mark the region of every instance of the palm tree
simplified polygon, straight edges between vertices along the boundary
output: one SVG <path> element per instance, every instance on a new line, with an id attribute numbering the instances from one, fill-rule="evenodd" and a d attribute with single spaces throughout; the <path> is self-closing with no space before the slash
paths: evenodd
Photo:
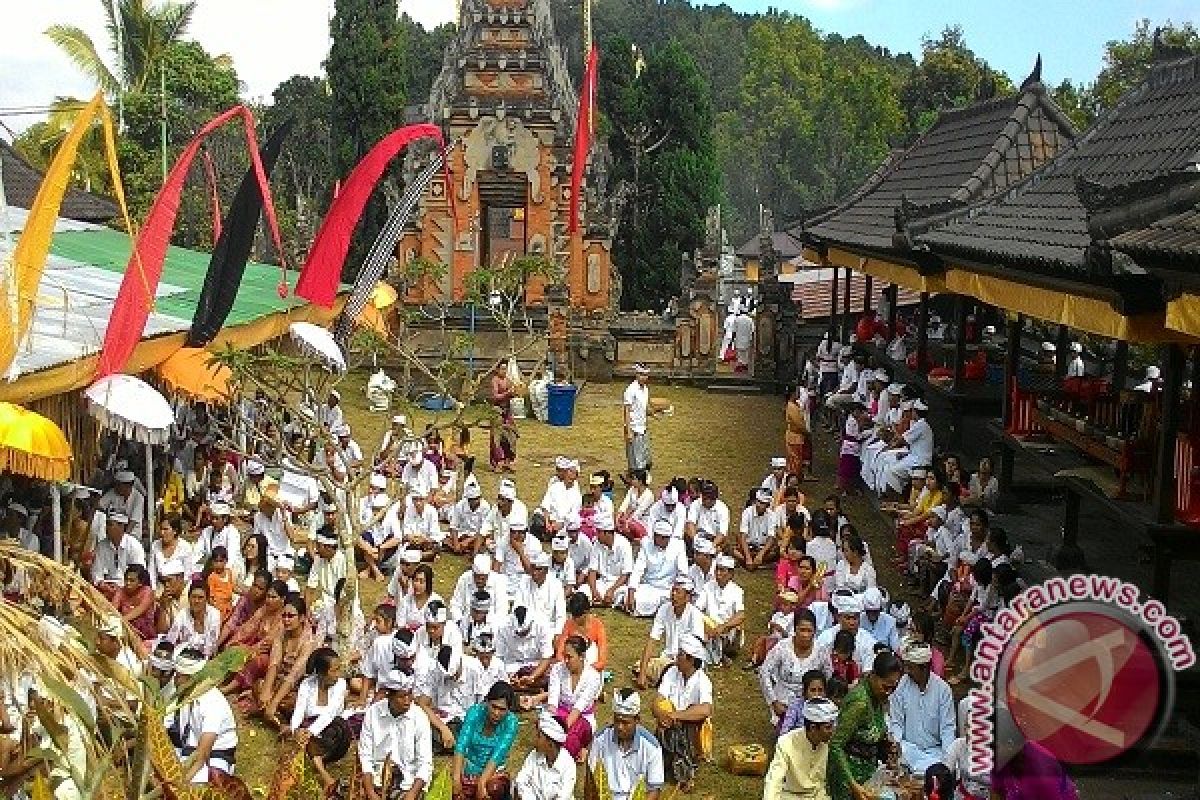
<path id="1" fill-rule="evenodd" d="M 51 25 L 45 34 L 65 52 L 80 70 L 95 80 L 98 87 L 111 97 L 130 91 L 143 91 L 158 74 L 158 68 L 168 47 L 181 39 L 191 21 L 196 5 L 194 0 L 183 2 L 164 2 L 159 5 L 151 5 L 145 0 L 100 0 L 105 11 L 110 53 L 116 62 L 114 73 L 89 35 L 75 25 Z"/>

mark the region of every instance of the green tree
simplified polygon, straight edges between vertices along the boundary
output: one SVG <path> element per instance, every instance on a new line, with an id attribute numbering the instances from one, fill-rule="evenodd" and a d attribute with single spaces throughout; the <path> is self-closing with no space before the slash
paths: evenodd
<path id="1" fill-rule="evenodd" d="M 1083 130 L 1095 120 L 1095 102 L 1091 87 L 1083 84 L 1076 84 L 1069 80 L 1064 80 L 1050 91 L 1050 96 L 1053 101 L 1071 120 L 1079 130 Z"/>
<path id="2" fill-rule="evenodd" d="M 922 40 L 922 60 L 901 93 L 901 99 L 909 117 L 910 128 L 916 132 L 922 131 L 933 123 L 939 110 L 965 107 L 974 104 L 981 94 L 1010 95 L 1015 91 L 1012 82 L 1004 73 L 992 69 L 968 47 L 961 28 L 953 26 L 945 28 L 937 39 L 927 37 Z"/>
<path id="3" fill-rule="evenodd" d="M 158 77 L 157 65 L 171 45 L 181 40 L 192 18 L 196 4 L 193 0 L 186 2 L 165 2 L 159 5 L 151 5 L 142 0 L 100 0 L 105 13 L 109 52 L 108 56 L 116 66 L 112 70 L 94 41 L 79 27 L 72 25 L 52 25 L 46 32 L 47 36 L 66 53 L 79 69 L 93 79 L 99 88 L 111 97 L 126 91 L 144 91 L 149 81 Z"/>
<path id="4" fill-rule="evenodd" d="M 1150 20 L 1141 19 L 1136 24 L 1130 39 L 1109 41 L 1105 48 L 1104 65 L 1089 92 L 1094 115 L 1113 107 L 1122 95 L 1143 81 L 1155 59 L 1155 42 L 1156 36 L 1162 48 L 1181 53 L 1187 52 L 1200 53 L 1200 32 L 1190 23 L 1175 25 L 1169 21 L 1161 27 L 1152 30 Z"/>
<path id="5" fill-rule="evenodd" d="M 131 91 L 124 94 L 126 128 L 118 143 L 122 174 L 135 218 L 143 217 L 162 184 L 161 113 L 165 106 L 167 126 L 167 163 L 173 164 L 181 150 L 200 128 L 217 114 L 238 103 L 239 83 L 236 72 L 225 58 L 212 56 L 194 41 L 174 43 L 165 52 L 160 64 L 165 73 L 165 104 L 157 80 L 150 81 L 144 91 Z M 183 198 L 173 241 L 183 246 L 208 249 L 213 243 L 211 194 L 206 184 L 204 168 L 197 163 Z M 242 125 L 231 125 L 209 136 L 204 148 L 214 165 L 220 197 L 230 197 L 248 162 Z"/>
<path id="6" fill-rule="evenodd" d="M 630 182 L 633 193 L 614 245 L 614 258 L 623 279 L 622 303 L 625 308 L 660 309 L 678 292 L 681 258 L 702 244 L 705 210 L 718 201 L 720 178 L 712 132 L 714 116 L 708 87 L 690 56 L 680 43 L 672 41 L 648 54 L 645 68 L 638 74 L 629 40 L 615 39 L 606 43 L 599 101 L 613 155 L 613 179 Z"/>
<path id="7" fill-rule="evenodd" d="M 301 261 L 331 198 L 335 177 L 332 162 L 332 144 L 330 124 L 332 109 L 328 82 L 324 78 L 296 75 L 279 84 L 272 93 L 273 104 L 264 110 L 261 116 L 265 130 L 272 131 L 291 119 L 293 123 L 273 175 L 276 202 L 285 245 L 289 250 L 288 259 L 295 264 Z"/>
<path id="8" fill-rule="evenodd" d="M 398 19 L 397 0 L 336 0 L 334 16 L 330 24 L 332 43 L 326 67 L 331 93 L 332 164 L 336 175 L 343 176 L 382 138 L 403 122 L 409 87 L 406 82 L 410 54 Z M 346 262 L 347 279 L 355 274 L 364 255 L 386 219 L 387 212 L 381 186 L 365 210 Z"/>

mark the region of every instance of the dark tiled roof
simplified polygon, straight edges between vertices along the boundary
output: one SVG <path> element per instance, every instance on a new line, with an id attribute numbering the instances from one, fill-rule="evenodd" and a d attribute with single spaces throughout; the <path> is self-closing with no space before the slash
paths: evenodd
<path id="1" fill-rule="evenodd" d="M 1100 247 L 1124 253 L 1146 268 L 1194 272 L 1200 271 L 1200 172 L 1190 169 L 1135 183 L 1108 186 L 1082 180 L 1076 181 L 1076 187 L 1088 214 L 1089 233 Z"/>
<path id="2" fill-rule="evenodd" d="M 1034 268 L 1041 272 L 1055 272 L 1076 278 L 1111 276 L 1111 267 L 1088 257 L 1089 246 L 1094 242 L 1080 188 L 1086 195 L 1088 183 L 1109 187 L 1151 181 L 1195 165 L 1200 147 L 1200 58 L 1190 58 L 1157 65 L 1143 84 L 1133 90 L 1041 171 L 1018 185 L 1005 195 L 940 219 L 938 227 L 916 238 L 935 252 L 1015 267 Z"/>
<path id="3" fill-rule="evenodd" d="M 26 209 L 30 209 L 45 174 L 31 165 L 9 144 L 0 139 L 0 165 L 6 198 L 9 205 Z M 75 220 L 97 223 L 107 223 L 118 215 L 116 204 L 104 197 L 70 187 L 64 197 L 58 216 Z"/>
<path id="4" fill-rule="evenodd" d="M 787 260 L 801 255 L 801 244 L 789 232 L 777 231 L 772 234 L 772 241 L 775 252 L 780 259 Z M 758 258 L 761 253 L 761 237 L 756 235 L 735 252 L 740 258 Z"/>
<path id="5" fill-rule="evenodd" d="M 1017 95 L 941 114 L 932 127 L 885 170 L 878 171 L 846 202 L 833 211 L 804 225 L 806 236 L 827 242 L 877 250 L 892 250 L 898 212 L 903 206 L 906 214 L 919 214 L 959 207 L 1004 190 L 1031 174 L 1071 141 L 1075 133 L 1068 120 L 1048 99 L 1035 71 Z"/>

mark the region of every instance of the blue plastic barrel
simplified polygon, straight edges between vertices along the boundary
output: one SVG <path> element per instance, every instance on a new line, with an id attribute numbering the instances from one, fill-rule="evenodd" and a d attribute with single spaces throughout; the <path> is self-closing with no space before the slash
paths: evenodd
<path id="1" fill-rule="evenodd" d="M 577 391 L 577 387 L 572 384 L 549 384 L 548 389 L 548 423 L 553 426 L 563 427 L 572 425 Z"/>

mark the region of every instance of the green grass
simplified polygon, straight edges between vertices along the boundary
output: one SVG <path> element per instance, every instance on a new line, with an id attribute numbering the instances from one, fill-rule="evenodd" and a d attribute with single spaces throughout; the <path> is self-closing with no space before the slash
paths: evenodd
<path id="1" fill-rule="evenodd" d="M 717 481 L 736 521 L 747 493 L 767 473 L 769 457 L 782 454 L 782 398 L 769 396 L 713 394 L 690 388 L 652 385 L 652 395 L 669 399 L 675 406 L 675 415 L 652 420 L 650 430 L 655 465 L 654 480 L 659 484 L 675 475 L 704 475 Z M 625 384 L 588 384 L 578 399 L 574 427 L 554 428 L 532 420 L 520 422 L 519 459 L 515 478 L 521 496 L 531 508 L 539 501 L 552 471 L 550 463 L 558 453 L 581 459 L 584 471 L 606 468 L 613 472 L 625 468 L 620 399 Z M 761 794 L 761 779 L 728 775 L 722 764 L 730 744 L 770 743 L 771 730 L 755 674 L 736 667 L 714 671 L 716 755 L 719 763 L 701 767 L 694 797 L 753 797 Z M 617 687 L 629 685 L 629 667 L 640 658 L 650 624 L 615 612 L 603 612 L 610 643 L 610 660 Z M 239 771 L 251 787 L 265 787 L 277 763 L 278 751 L 275 734 L 251 724 L 245 727 L 239 750 Z M 346 412 L 356 439 L 368 453 L 377 446 L 391 414 L 370 414 L 362 390 L 365 376 L 351 375 L 340 387 Z M 773 594 L 772 572 L 738 572 L 735 579 L 746 591 L 749 641 L 765 629 Z M 827 436 L 816 449 L 818 480 L 805 484 L 808 506 L 817 507 L 832 487 L 833 447 Z M 859 500 L 846 510 L 880 554 L 889 552 L 881 518 Z M 448 598 L 457 577 L 467 566 L 465 559 L 441 556 L 435 565 L 437 590 Z M 487 470 L 487 433 L 477 433 L 472 447 L 486 497 L 493 497 L 498 477 Z M 518 743 L 510 758 L 509 770 L 515 774 L 530 746 L 530 726 L 524 718 Z M 363 608 L 368 610 L 384 591 L 379 584 L 363 583 Z M 408 414 L 415 428 L 433 416 L 424 412 L 400 409 Z M 611 719 L 611 707 L 606 705 L 597 712 L 602 726 Z M 353 753 L 338 765 L 346 775 L 353 766 Z M 884 583 L 895 585 L 895 575 L 881 576 Z M 876 566 L 889 571 L 884 557 Z M 643 722 L 653 724 L 646 712 Z"/>

